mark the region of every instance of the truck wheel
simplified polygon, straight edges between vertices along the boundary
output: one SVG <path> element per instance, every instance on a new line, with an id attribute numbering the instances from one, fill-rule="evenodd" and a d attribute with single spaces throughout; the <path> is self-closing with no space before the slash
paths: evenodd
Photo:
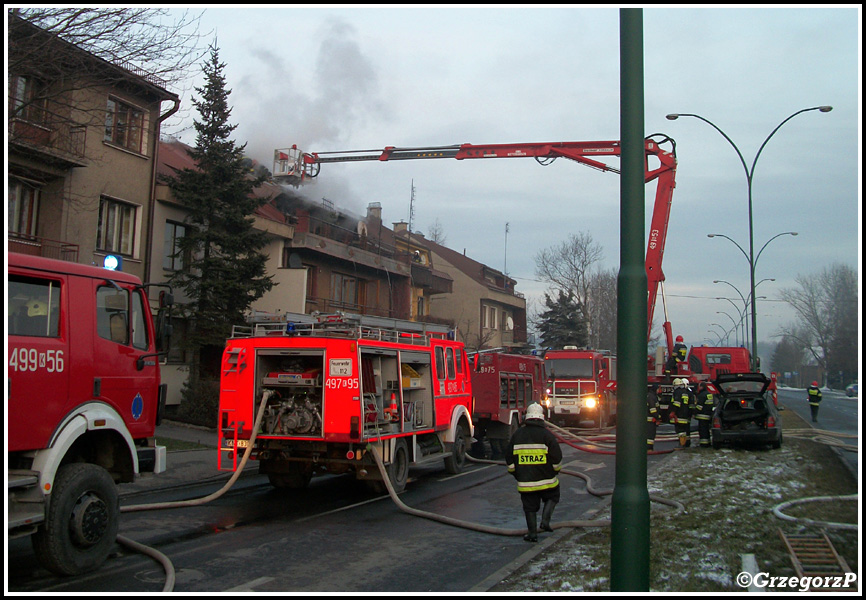
<path id="1" fill-rule="evenodd" d="M 445 457 L 444 461 L 446 471 L 450 474 L 456 474 L 461 473 L 466 463 L 466 439 L 462 425 L 458 425 L 456 431 L 451 454 Z"/>
<path id="2" fill-rule="evenodd" d="M 409 456 L 407 442 L 402 438 L 396 439 L 391 463 L 384 468 L 395 493 L 400 494 L 405 488 L 408 480 L 409 462 Z M 384 481 L 376 479 L 369 479 L 364 481 L 370 489 L 376 493 L 387 495 L 388 491 Z"/>
<path id="3" fill-rule="evenodd" d="M 57 473 L 45 520 L 32 539 L 34 550 L 42 565 L 48 570 L 60 575 L 75 575 L 96 569 L 103 563 L 114 546 L 119 526 L 119 497 L 113 480 L 106 470 L 97 465 L 85 463 L 72 463 L 61 467 Z"/>

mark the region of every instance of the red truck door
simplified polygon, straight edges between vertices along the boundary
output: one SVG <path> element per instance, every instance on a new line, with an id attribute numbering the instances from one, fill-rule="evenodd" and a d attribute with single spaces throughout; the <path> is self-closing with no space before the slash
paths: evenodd
<path id="1" fill-rule="evenodd" d="M 8 414 L 9 432 L 7 451 L 14 451 L 45 448 L 57 425 L 68 410 L 70 357 L 69 353 L 68 306 L 69 289 L 67 276 L 57 274 L 43 274 L 35 275 L 10 267 L 8 278 L 8 371 L 9 385 Z"/>

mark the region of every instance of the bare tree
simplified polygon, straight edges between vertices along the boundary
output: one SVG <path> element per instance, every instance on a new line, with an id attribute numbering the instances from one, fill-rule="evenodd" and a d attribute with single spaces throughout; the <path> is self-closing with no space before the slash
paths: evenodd
<path id="1" fill-rule="evenodd" d="M 428 230 L 427 238 L 437 244 L 441 245 L 445 245 L 447 238 L 444 232 L 444 228 L 438 218 L 437 218 Z"/>
<path id="2" fill-rule="evenodd" d="M 81 69 L 92 70 L 93 66 L 80 64 L 80 60 L 60 45 L 53 43 L 55 37 L 112 64 L 156 78 L 165 85 L 175 84 L 186 78 L 207 50 L 199 47 L 200 36 L 198 29 L 201 14 L 193 15 L 189 11 L 173 12 L 168 9 L 143 7 L 77 8 L 58 7 L 54 8 L 8 8 L 10 50 L 7 65 L 10 73 L 35 72 L 51 72 L 77 75 Z M 36 28 L 19 28 L 19 22 L 30 24 Z"/>
<path id="3" fill-rule="evenodd" d="M 157 102 L 172 94 L 168 88 L 189 79 L 205 50 L 199 47 L 198 17 L 186 12 L 174 12 L 164 8 L 76 8 L 58 7 L 54 8 L 11 8 L 7 10 L 7 67 L 9 76 L 8 123 L 17 140 L 24 142 L 29 130 L 35 143 L 41 143 L 46 131 L 60 132 L 56 137 L 70 146 L 58 149 L 76 154 L 83 143 L 85 128 L 105 125 L 106 106 L 82 101 L 83 96 L 102 92 L 107 89 L 121 89 L 130 83 L 152 85 L 152 101 Z M 125 125 L 132 126 L 139 117 L 135 115 Z M 25 128 L 21 123 L 37 126 Z"/>
<path id="4" fill-rule="evenodd" d="M 539 252 L 535 258 L 537 276 L 557 289 L 573 295 L 590 319 L 588 332 L 590 345 L 595 346 L 599 343 L 598 323 L 592 320 L 592 316 L 595 311 L 591 273 L 592 267 L 603 258 L 603 248 L 596 243 L 587 231 L 576 234 L 571 234 L 567 240 L 559 244 Z"/>
<path id="5" fill-rule="evenodd" d="M 857 304 L 857 274 L 850 266 L 836 263 L 815 276 L 799 276 L 795 279 L 799 287 L 782 289 L 780 296 L 798 313 L 800 321 L 797 325 L 781 329 L 782 333 L 801 344 L 830 377 L 836 377 L 838 372 L 843 372 L 842 379 L 846 378 L 845 373 L 856 373 L 857 341 L 856 325 L 858 321 Z"/>
<path id="6" fill-rule="evenodd" d="M 593 301 L 589 306 L 589 323 L 594 334 L 591 342 L 593 347 L 599 349 L 606 349 L 615 352 L 617 347 L 617 295 L 618 273 L 616 269 L 600 270 L 590 275 L 590 295 Z"/>

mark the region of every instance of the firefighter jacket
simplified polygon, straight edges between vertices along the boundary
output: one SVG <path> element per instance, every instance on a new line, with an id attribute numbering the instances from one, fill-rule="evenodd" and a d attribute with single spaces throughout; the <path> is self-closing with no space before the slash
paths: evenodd
<path id="1" fill-rule="evenodd" d="M 673 351 L 673 354 L 677 362 L 685 362 L 687 357 L 687 346 L 680 342 L 675 344 Z"/>
<path id="2" fill-rule="evenodd" d="M 653 423 L 657 423 L 659 419 L 658 402 L 658 396 L 653 390 L 649 390 L 647 394 L 647 422 Z"/>
<path id="3" fill-rule="evenodd" d="M 711 420 L 712 418 L 715 406 L 715 399 L 714 394 L 705 388 L 696 394 L 695 407 L 695 418 L 699 420 Z"/>
<path id="4" fill-rule="evenodd" d="M 691 417 L 695 403 L 695 396 L 688 387 L 679 387 L 674 389 L 671 404 L 677 423 L 681 424 L 685 424 L 690 422 Z"/>
<path id="5" fill-rule="evenodd" d="M 816 386 L 810 386 L 807 391 L 808 393 L 808 403 L 812 406 L 819 406 L 822 399 L 822 393 L 820 389 Z"/>
<path id="6" fill-rule="evenodd" d="M 557 475 L 561 468 L 562 452 L 557 439 L 546 427 L 544 421 L 537 419 L 528 419 L 513 435 L 509 443 L 506 456 L 508 470 L 517 480 L 518 491 L 522 493 L 532 492 L 555 488 L 559 485 Z"/>

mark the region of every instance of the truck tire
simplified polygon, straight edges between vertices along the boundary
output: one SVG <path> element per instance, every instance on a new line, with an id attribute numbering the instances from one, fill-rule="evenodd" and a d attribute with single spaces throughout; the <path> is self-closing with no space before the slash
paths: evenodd
<path id="1" fill-rule="evenodd" d="M 107 471 L 98 465 L 86 463 L 72 463 L 60 467 L 56 476 L 45 520 L 32 539 L 34 550 L 42 565 L 51 572 L 60 575 L 75 575 L 96 569 L 105 561 L 114 546 L 119 526 L 119 496 L 113 480 Z"/>
<path id="2" fill-rule="evenodd" d="M 407 443 L 404 438 L 398 438 L 395 442 L 391 463 L 384 468 L 395 493 L 399 494 L 404 490 L 408 480 L 409 463 L 410 463 Z M 364 481 L 372 491 L 380 494 L 388 494 L 387 486 L 384 481 L 377 479 L 369 479 Z"/>
<path id="3" fill-rule="evenodd" d="M 444 460 L 446 472 L 450 474 L 458 474 L 462 472 L 467 460 L 466 455 L 466 436 L 462 425 L 458 424 L 455 433 L 455 437 L 452 448 L 452 451 Z"/>

